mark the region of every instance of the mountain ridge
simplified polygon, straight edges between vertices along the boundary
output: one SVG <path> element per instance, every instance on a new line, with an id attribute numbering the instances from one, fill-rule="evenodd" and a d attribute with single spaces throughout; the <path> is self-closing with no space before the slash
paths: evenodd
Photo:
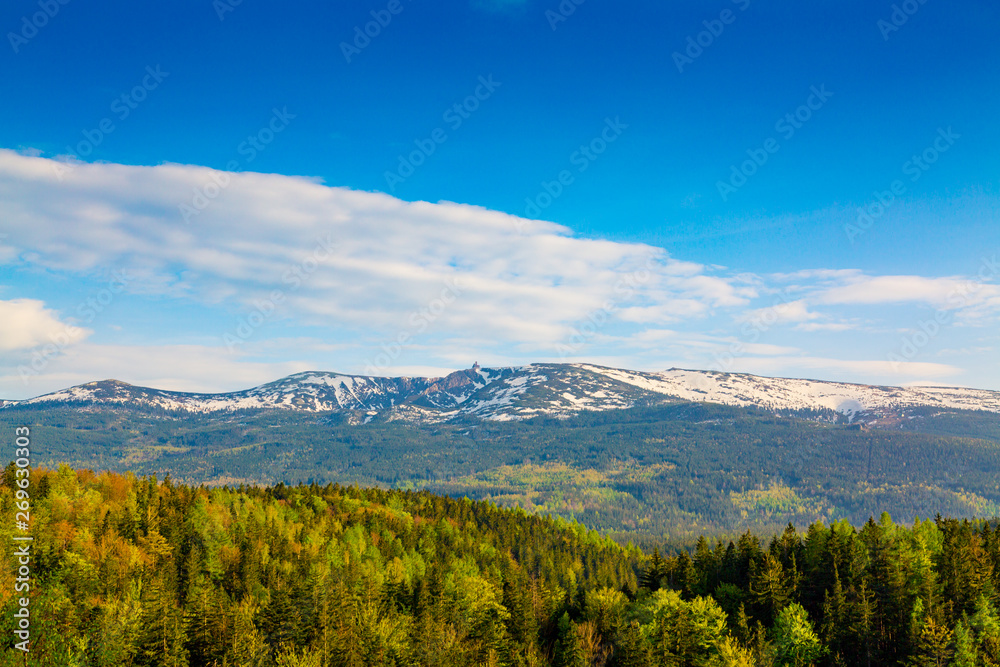
<path id="1" fill-rule="evenodd" d="M 502 421 L 523 419 L 541 415 L 565 416 L 588 410 L 622 409 L 645 404 L 691 401 L 760 408 L 771 412 L 792 411 L 830 411 L 852 420 L 865 415 L 903 417 L 908 409 L 925 407 L 1000 412 L 1000 391 L 946 386 L 903 387 L 793 378 L 775 378 L 748 374 L 673 368 L 657 372 L 626 370 L 584 363 L 561 364 L 545 363 L 483 369 L 478 365 L 439 377 L 390 377 L 355 375 L 326 371 L 304 371 L 245 390 L 213 393 L 180 392 L 140 386 L 112 379 L 90 382 L 19 401 L 0 401 L 0 409 L 56 403 L 88 403 L 209 413 L 248 409 L 279 409 L 312 412 L 362 412 L 364 422 L 383 414 L 389 418 L 422 421 L 447 421 L 467 417 Z"/>

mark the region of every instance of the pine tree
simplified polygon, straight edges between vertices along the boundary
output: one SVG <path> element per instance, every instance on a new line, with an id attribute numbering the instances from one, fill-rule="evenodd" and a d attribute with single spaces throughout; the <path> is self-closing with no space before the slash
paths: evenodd
<path id="1" fill-rule="evenodd" d="M 142 633 L 138 643 L 136 655 L 136 665 L 163 667 L 186 667 L 188 663 L 188 652 L 185 646 L 187 639 L 185 621 L 182 611 L 176 606 L 168 587 L 157 581 L 144 594 L 142 601 Z"/>
<path id="2" fill-rule="evenodd" d="M 300 646 L 306 643 L 305 633 L 307 626 L 303 618 L 304 606 L 301 596 L 295 596 L 295 592 L 284 588 L 277 588 L 271 591 L 271 598 L 261 614 L 262 621 L 260 629 L 269 645 L 274 646 L 285 644 L 292 646 Z"/>
<path id="3" fill-rule="evenodd" d="M 569 616 L 568 612 L 564 612 L 558 621 L 557 630 L 557 636 L 554 651 L 553 667 L 588 667 L 578 636 L 575 625 Z"/>
<path id="4" fill-rule="evenodd" d="M 470 637 L 478 643 L 477 650 L 479 664 L 488 665 L 507 665 L 510 661 L 511 654 L 509 637 L 504 622 L 508 618 L 501 613 L 502 608 L 488 607 L 471 630 Z"/>
<path id="5" fill-rule="evenodd" d="M 812 624 L 805 609 L 797 603 L 792 603 L 781 611 L 775 623 L 774 632 L 775 638 L 774 642 L 779 664 L 791 667 L 807 667 L 813 665 L 828 652 L 815 632 Z"/>
<path id="6" fill-rule="evenodd" d="M 655 547 L 647 568 L 644 571 L 640 581 L 640 585 L 652 592 L 660 589 L 662 580 L 666 573 L 666 566 L 660 554 L 658 547 Z"/>
<path id="7" fill-rule="evenodd" d="M 834 570 L 834 582 L 832 590 L 825 591 L 822 609 L 822 622 L 820 635 L 835 657 L 839 656 L 842 658 L 849 650 L 850 641 L 848 633 L 850 629 L 847 618 L 847 601 L 836 566 Z"/>
<path id="8" fill-rule="evenodd" d="M 850 628 L 854 642 L 857 647 L 857 655 L 859 663 L 865 667 L 870 667 L 881 664 L 877 641 L 878 640 L 876 623 L 877 613 L 877 603 L 874 593 L 868 589 L 866 582 L 862 581 L 860 588 L 857 593 L 854 610 L 851 616 L 855 621 Z"/>
<path id="9" fill-rule="evenodd" d="M 745 605 L 741 602 L 736 618 L 734 633 L 735 637 L 742 645 L 747 646 L 751 645 L 753 637 L 753 633 L 750 627 L 749 619 L 745 610 Z"/>
<path id="10" fill-rule="evenodd" d="M 718 561 L 714 552 L 709 548 L 707 539 L 701 535 L 697 543 L 693 563 L 696 574 L 690 585 L 692 594 L 705 596 L 714 591 L 718 583 Z"/>
<path id="11" fill-rule="evenodd" d="M 980 658 L 987 667 L 1000 667 L 1000 615 L 990 601 L 984 596 L 980 596 L 976 604 L 975 612 L 969 620 L 970 627 L 975 633 Z"/>
<path id="12" fill-rule="evenodd" d="M 507 625 L 507 629 L 513 652 L 521 653 L 534 652 L 536 648 L 538 636 L 538 623 L 533 610 L 530 597 L 531 593 L 530 582 L 518 571 L 517 575 L 510 573 L 513 580 L 509 578 L 503 582 L 503 606 L 509 611 L 510 615 Z"/>
<path id="13" fill-rule="evenodd" d="M 951 663 L 952 667 L 977 667 L 978 664 L 977 649 L 974 636 L 965 619 L 961 619 L 957 625 L 954 632 L 954 646 L 955 650 L 953 662 Z"/>
<path id="14" fill-rule="evenodd" d="M 921 630 L 914 655 L 909 660 L 907 664 L 913 667 L 944 667 L 949 664 L 954 653 L 952 645 L 953 632 L 946 627 L 936 622 L 932 616 L 928 616 Z"/>
<path id="15" fill-rule="evenodd" d="M 184 616 L 187 629 L 187 647 L 191 663 L 197 665 L 221 664 L 229 640 L 230 622 L 223 602 L 217 590 L 205 581 L 204 577 L 199 576 L 191 582 Z"/>
<path id="16" fill-rule="evenodd" d="M 231 642 L 226 653 L 224 664 L 243 667 L 261 667 L 267 658 L 268 648 L 265 639 L 258 629 L 255 620 L 257 606 L 248 599 L 233 607 L 233 632 L 231 636 Z"/>
<path id="17" fill-rule="evenodd" d="M 280 646 L 275 658 L 276 667 L 323 667 L 323 662 L 322 651 L 314 649 L 303 648 L 300 653 L 296 645 L 284 644 Z"/>
<path id="18" fill-rule="evenodd" d="M 719 644 L 718 654 L 712 657 L 709 662 L 705 663 L 705 667 L 755 667 L 761 663 L 756 659 L 752 650 L 744 647 L 732 637 L 726 637 Z"/>
<path id="19" fill-rule="evenodd" d="M 609 667 L 651 667 L 651 659 L 646 642 L 642 636 L 638 622 L 633 621 L 622 626 L 616 636 L 615 647 L 609 663 Z"/>
<path id="20" fill-rule="evenodd" d="M 671 665 L 678 664 L 680 657 L 675 649 L 676 644 L 680 639 L 679 632 L 670 628 L 668 620 L 665 616 L 659 616 L 653 620 L 653 631 L 649 633 L 649 638 L 652 644 L 650 654 L 654 664 L 659 665 Z"/>
<path id="21" fill-rule="evenodd" d="M 784 569 L 779 559 L 771 554 L 767 554 L 762 565 L 753 564 L 751 568 L 751 575 L 750 592 L 766 619 L 774 619 L 783 608 L 788 604 L 790 597 L 790 586 Z"/>

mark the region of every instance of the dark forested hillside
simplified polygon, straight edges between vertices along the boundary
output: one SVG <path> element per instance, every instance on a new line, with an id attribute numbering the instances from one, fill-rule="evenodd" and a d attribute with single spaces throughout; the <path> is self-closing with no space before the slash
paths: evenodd
<path id="1" fill-rule="evenodd" d="M 921 521 L 908 528 L 895 525 L 887 515 L 856 528 L 845 522 L 813 525 L 802 535 L 790 527 L 767 543 L 747 533 L 731 543 L 700 540 L 693 552 L 640 554 L 576 524 L 422 492 L 317 485 L 203 489 L 116 473 L 96 474 L 66 468 L 32 471 L 32 649 L 27 665 L 79 665 L 261 666 L 502 665 L 605 666 L 950 665 L 974 667 L 1000 664 L 1000 522 Z M 1 566 L 2 665 L 22 665 L 25 655 L 12 647 L 14 557 L 5 549 Z M 14 467 L 7 467 L 0 485 L 0 538 L 11 543 Z"/>
<path id="2" fill-rule="evenodd" d="M 194 415 L 190 413 L 84 406 L 14 408 L 0 411 L 0 423 L 34 425 L 37 463 L 165 475 L 188 484 L 340 483 L 429 490 L 440 494 L 472 497 L 580 522 L 625 541 L 693 543 L 699 534 L 734 535 L 749 527 L 761 532 L 781 531 L 790 520 L 801 528 L 816 520 L 861 522 L 884 511 L 909 520 L 916 516 L 994 516 L 1000 513 L 1000 417 L 986 412 L 917 411 L 893 427 L 867 428 L 836 421 L 834 414 L 792 413 L 780 416 L 756 410 L 708 404 L 681 404 L 586 413 L 564 419 L 545 417 L 509 422 L 470 419 L 446 424 L 418 424 L 378 419 L 366 424 L 353 423 L 351 415 L 260 411 Z"/>

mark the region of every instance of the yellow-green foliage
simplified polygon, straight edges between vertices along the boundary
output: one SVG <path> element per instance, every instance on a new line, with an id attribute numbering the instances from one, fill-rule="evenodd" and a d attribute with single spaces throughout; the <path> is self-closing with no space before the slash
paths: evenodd
<path id="1" fill-rule="evenodd" d="M 753 489 L 741 493 L 731 492 L 730 497 L 731 502 L 741 513 L 745 519 L 752 515 L 757 518 L 799 514 L 810 515 L 817 515 L 828 521 L 830 517 L 832 508 L 827 507 L 820 501 L 809 498 L 803 498 L 797 494 L 795 490 L 782 483 L 774 482 L 766 489 Z"/>
<path id="2" fill-rule="evenodd" d="M 30 477 L 32 554 L 32 665 L 288 665 L 411 664 L 420 654 L 449 655 L 450 664 L 478 665 L 485 655 L 508 661 L 515 655 L 542 662 L 546 649 L 538 631 L 573 592 L 598 587 L 637 587 L 638 550 L 623 548 L 580 525 L 423 493 L 335 487 L 278 487 L 263 489 L 194 488 L 112 473 L 95 474 L 65 468 L 34 471 Z M 12 556 L 9 549 L 0 553 L 0 629 L 10 630 L 15 606 Z M 11 467 L 0 484 L 0 538 L 10 544 L 14 511 Z M 21 652 L 9 647 L 0 652 L 0 664 L 20 664 Z M 536 628 L 530 635 L 511 633 L 518 628 Z"/>
<path id="3" fill-rule="evenodd" d="M 812 523 L 803 539 L 792 525 L 766 545 L 749 532 L 730 544 L 699 539 L 695 551 L 645 557 L 632 547 L 622 547 L 577 522 L 422 492 L 348 487 L 193 488 L 147 478 L 64 468 L 31 472 L 31 584 L 30 597 L 32 648 L 27 664 L 63 667 L 203 666 L 314 667 L 409 665 L 679 665 L 705 667 L 748 665 L 933 664 L 954 652 L 955 665 L 1000 665 L 1000 535 L 992 523 L 940 519 L 897 526 L 887 513 L 857 529 L 846 521 Z M 0 554 L 0 636 L 13 638 L 15 561 L 10 548 Z M 735 496 L 750 511 L 782 511 L 807 501 L 782 486 Z M 0 539 L 10 545 L 14 528 L 14 470 L 9 465 L 0 480 Z M 552 464 L 522 471 L 533 483 L 581 473 Z M 0 667 L 24 664 L 25 656 L 8 641 L 0 647 Z"/>

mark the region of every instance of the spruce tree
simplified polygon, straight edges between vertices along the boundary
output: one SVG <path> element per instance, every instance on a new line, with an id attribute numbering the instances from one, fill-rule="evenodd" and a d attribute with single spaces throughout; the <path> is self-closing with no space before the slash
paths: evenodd
<path id="1" fill-rule="evenodd" d="M 575 625 L 566 611 L 558 620 L 556 641 L 554 649 L 553 667 L 588 667 L 585 659 L 584 652 L 579 640 Z"/>

